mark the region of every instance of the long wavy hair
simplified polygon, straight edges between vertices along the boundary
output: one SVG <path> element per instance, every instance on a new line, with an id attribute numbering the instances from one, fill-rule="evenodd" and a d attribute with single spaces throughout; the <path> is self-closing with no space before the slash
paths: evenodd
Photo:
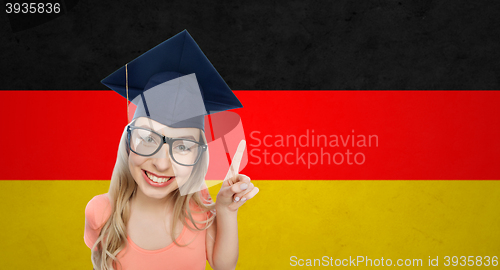
<path id="1" fill-rule="evenodd" d="M 112 210 L 110 216 L 103 226 L 97 239 L 92 249 L 91 259 L 95 270 L 107 270 L 116 269 L 117 265 L 121 265 L 117 257 L 118 253 L 126 247 L 127 243 L 127 232 L 126 227 L 130 217 L 130 202 L 136 192 L 138 187 L 131 174 L 128 165 L 129 152 L 127 141 L 127 131 L 125 126 L 119 145 L 116 163 L 111 178 L 108 194 Z M 193 168 L 190 178 L 184 185 L 172 192 L 167 203 L 169 204 L 173 203 L 173 220 L 171 223 L 171 236 L 175 244 L 182 247 L 190 244 L 181 245 L 176 240 L 174 229 L 179 221 L 188 228 L 194 231 L 201 231 L 206 229 L 213 223 L 215 216 L 215 204 L 210 199 L 206 200 L 201 196 L 199 189 L 203 184 L 208 167 L 208 150 L 203 153 L 199 161 Z M 192 214 L 193 213 L 206 213 L 207 219 L 200 221 L 194 220 Z M 206 139 L 204 134 L 200 129 L 200 142 L 206 144 Z M 189 203 L 193 203 L 201 211 L 192 211 Z M 203 224 L 200 227 L 196 224 Z M 189 218 L 189 223 L 185 220 Z"/>

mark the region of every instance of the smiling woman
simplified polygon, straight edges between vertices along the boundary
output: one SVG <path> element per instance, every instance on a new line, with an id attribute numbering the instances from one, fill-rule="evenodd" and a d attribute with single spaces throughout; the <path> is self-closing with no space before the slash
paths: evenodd
<path id="1" fill-rule="evenodd" d="M 107 269 L 102 258 L 111 258 L 117 262 L 120 269 L 139 269 L 143 266 L 153 270 L 158 264 L 158 260 L 170 261 L 169 265 L 173 267 L 199 269 L 205 267 L 206 255 L 205 245 L 198 245 L 205 242 L 206 230 L 214 221 L 213 209 L 214 205 L 206 193 L 193 193 L 186 196 L 180 195 L 177 182 L 174 180 L 162 187 L 154 185 L 146 175 L 142 168 L 164 175 L 173 169 L 170 161 L 145 158 L 127 151 L 127 137 L 124 131 L 120 144 L 117 162 L 114 169 L 108 193 L 96 196 L 88 204 L 86 210 L 86 220 L 85 241 L 88 246 L 93 249 L 92 259 L 95 269 Z M 107 247 L 107 251 L 113 251 L 113 248 L 122 245 L 125 240 L 125 245 L 120 249 L 114 251 L 114 257 L 106 256 L 103 250 L 99 251 L 99 247 Z M 191 247 L 189 255 L 200 259 L 192 260 L 182 257 L 188 254 L 179 251 L 181 247 L 187 245 Z M 152 260 L 144 261 L 143 257 L 152 252 L 156 253 Z M 198 167 L 206 167 L 206 163 L 200 163 Z M 184 176 L 192 171 L 182 173 Z M 164 164 L 158 165 L 164 161 L 169 164 Z M 167 249 L 175 252 L 164 252 Z"/>
<path id="2" fill-rule="evenodd" d="M 204 130 L 204 118 L 207 114 L 243 107 L 187 32 L 183 31 L 123 67 L 103 80 L 104 84 L 133 102 L 137 107 L 132 122 L 125 127 L 120 143 L 108 193 L 95 196 L 88 204 L 85 211 L 86 223 L 84 239 L 87 245 L 92 251 L 92 262 L 95 269 L 204 269 L 207 261 L 215 269 L 235 269 L 238 258 L 238 244 L 237 209 L 258 193 L 259 189 L 252 184 L 249 177 L 238 174 L 245 147 L 244 140 L 240 143 L 228 173 L 217 196 L 217 201 L 213 204 L 204 181 L 208 166 L 208 150 Z"/>
<path id="3" fill-rule="evenodd" d="M 129 167 L 134 179 L 140 179 L 145 181 L 135 181 L 144 192 L 148 192 L 148 197 L 163 197 L 170 192 L 178 188 L 182 189 L 182 194 L 188 194 L 202 189 L 203 181 L 203 177 L 207 170 L 208 163 L 206 140 L 202 130 L 195 128 L 171 128 L 156 121 L 143 117 L 139 117 L 133 124 L 127 127 L 127 143 L 130 150 Z M 164 191 L 159 191 L 157 187 L 166 187 L 170 187 Z M 167 143 L 166 147 L 162 146 Z"/>

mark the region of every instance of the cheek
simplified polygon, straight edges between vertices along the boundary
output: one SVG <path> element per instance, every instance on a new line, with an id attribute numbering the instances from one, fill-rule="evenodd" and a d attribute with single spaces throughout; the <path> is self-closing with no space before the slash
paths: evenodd
<path id="1" fill-rule="evenodd" d="M 174 172 L 177 182 L 178 187 L 180 187 L 184 185 L 188 180 L 190 176 L 193 169 L 192 167 L 185 167 L 183 166 L 179 168 L 175 167 L 174 168 Z"/>
<path id="2" fill-rule="evenodd" d="M 141 166 L 146 160 L 146 158 L 139 156 L 135 154 L 131 153 L 128 160 L 129 160 L 129 167 L 132 174 L 136 171 L 140 170 L 139 166 Z"/>
<path id="3" fill-rule="evenodd" d="M 181 178 L 188 178 L 190 175 L 193 169 L 193 167 L 183 166 L 174 166 L 174 172 L 176 177 Z"/>

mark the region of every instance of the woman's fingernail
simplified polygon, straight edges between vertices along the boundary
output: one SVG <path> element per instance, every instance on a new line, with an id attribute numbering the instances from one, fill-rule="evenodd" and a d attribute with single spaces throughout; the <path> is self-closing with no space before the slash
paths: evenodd
<path id="1" fill-rule="evenodd" d="M 242 202 L 246 201 L 246 198 L 242 198 L 241 201 Z"/>
<path id="2" fill-rule="evenodd" d="M 234 201 L 237 202 L 241 199 L 239 197 L 235 197 Z"/>
<path id="3" fill-rule="evenodd" d="M 244 183 L 240 185 L 240 189 L 244 190 L 247 189 L 248 185 L 249 184 Z"/>

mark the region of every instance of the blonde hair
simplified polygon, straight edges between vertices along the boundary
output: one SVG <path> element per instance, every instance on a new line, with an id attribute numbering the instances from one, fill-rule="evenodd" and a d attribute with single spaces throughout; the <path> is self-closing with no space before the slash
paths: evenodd
<path id="1" fill-rule="evenodd" d="M 129 150 L 127 144 L 127 131 L 125 126 L 119 145 L 116 163 L 112 175 L 108 194 L 112 210 L 110 216 L 103 226 L 97 239 L 92 249 L 91 259 L 95 270 L 108 270 L 115 269 L 116 265 L 121 264 L 116 255 L 127 246 L 127 232 L 126 227 L 130 217 L 130 201 L 137 190 L 137 185 L 130 172 L 128 165 Z M 213 223 L 215 216 L 215 204 L 209 199 L 207 202 L 200 194 L 199 187 L 203 185 L 204 178 L 208 168 L 208 151 L 205 151 L 199 161 L 194 167 L 188 182 L 170 194 L 168 204 L 173 203 L 173 220 L 171 223 L 171 236 L 175 244 L 182 247 L 190 244 L 180 245 L 175 238 L 174 229 L 180 220 L 185 226 L 192 230 L 202 231 L 206 229 Z M 190 202 L 192 202 L 202 211 L 192 211 L 195 213 L 206 213 L 207 217 L 204 221 L 193 220 L 192 212 L 190 208 Z M 206 144 L 204 133 L 200 129 L 200 142 Z M 205 224 L 200 229 L 196 224 Z M 194 228 L 186 221 L 186 217 L 194 227 Z M 197 191 L 193 193 L 189 193 L 189 191 Z M 184 189 L 182 192 L 178 189 Z"/>

